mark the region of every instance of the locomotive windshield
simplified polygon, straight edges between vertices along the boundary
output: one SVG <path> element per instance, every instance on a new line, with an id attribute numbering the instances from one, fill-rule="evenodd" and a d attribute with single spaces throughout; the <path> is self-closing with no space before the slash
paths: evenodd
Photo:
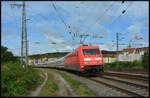
<path id="1" fill-rule="evenodd" d="M 100 53 L 99 49 L 83 49 L 83 54 L 86 55 L 93 55 L 100 54 Z"/>

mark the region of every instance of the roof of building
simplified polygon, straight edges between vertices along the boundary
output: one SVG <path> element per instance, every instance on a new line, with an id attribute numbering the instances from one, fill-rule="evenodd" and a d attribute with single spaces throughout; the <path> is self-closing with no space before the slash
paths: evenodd
<path id="1" fill-rule="evenodd" d="M 118 56 L 115 54 L 103 54 L 103 57 L 110 57 L 114 58 Z"/>
<path id="2" fill-rule="evenodd" d="M 145 47 L 141 48 L 137 48 L 136 50 L 136 53 L 139 53 L 141 51 L 149 52 L 149 47 Z"/>
<path id="3" fill-rule="evenodd" d="M 144 47 L 142 48 L 128 48 L 124 49 L 121 51 L 119 51 L 119 54 L 124 54 L 122 53 L 129 52 L 127 53 L 132 54 L 135 50 L 135 53 L 139 53 L 140 51 L 144 51 L 148 52 L 149 51 L 149 47 Z"/>

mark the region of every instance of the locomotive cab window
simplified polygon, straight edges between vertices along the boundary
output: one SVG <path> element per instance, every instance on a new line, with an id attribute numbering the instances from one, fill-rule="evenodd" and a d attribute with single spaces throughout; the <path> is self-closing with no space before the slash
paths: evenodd
<path id="1" fill-rule="evenodd" d="M 83 49 L 83 54 L 86 55 L 93 55 L 100 54 L 100 53 L 99 49 Z"/>

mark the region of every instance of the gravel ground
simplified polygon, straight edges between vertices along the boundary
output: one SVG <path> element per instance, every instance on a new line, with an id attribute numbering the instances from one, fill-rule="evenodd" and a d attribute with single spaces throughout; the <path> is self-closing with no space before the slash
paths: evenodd
<path id="1" fill-rule="evenodd" d="M 70 76 L 74 79 L 79 81 L 82 82 L 86 83 L 89 89 L 96 93 L 98 96 L 106 97 L 110 96 L 108 97 L 129 97 L 129 95 L 127 95 L 121 92 L 115 90 L 104 85 L 97 83 L 85 78 L 86 77 L 82 77 L 68 72 L 64 71 L 63 72 Z"/>

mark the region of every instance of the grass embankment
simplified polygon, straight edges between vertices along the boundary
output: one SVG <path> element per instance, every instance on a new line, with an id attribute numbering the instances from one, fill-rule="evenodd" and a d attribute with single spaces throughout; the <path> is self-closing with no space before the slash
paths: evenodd
<path id="1" fill-rule="evenodd" d="M 64 73 L 57 70 L 53 70 L 55 69 L 52 70 L 58 73 L 68 82 L 71 87 L 71 88 L 75 90 L 75 93 L 76 91 L 78 95 L 81 96 L 88 96 L 88 97 L 92 96 L 96 96 L 96 94 L 90 90 L 89 89 L 87 85 L 85 85 L 87 84 L 73 79 L 71 77 Z"/>
<path id="2" fill-rule="evenodd" d="M 57 92 L 56 92 L 59 88 L 54 79 L 53 75 L 51 75 L 48 71 L 48 79 L 45 85 L 42 89 L 39 95 L 40 96 L 56 96 L 57 94 Z"/>
<path id="3" fill-rule="evenodd" d="M 1 65 L 1 91 L 2 89 L 1 94 L 3 96 L 29 96 L 30 91 L 37 87 L 42 81 L 43 80 L 39 73 L 39 70 L 33 69 L 35 68 L 29 67 L 23 68 L 20 63 L 20 61 L 9 61 L 11 62 L 6 62 Z"/>

